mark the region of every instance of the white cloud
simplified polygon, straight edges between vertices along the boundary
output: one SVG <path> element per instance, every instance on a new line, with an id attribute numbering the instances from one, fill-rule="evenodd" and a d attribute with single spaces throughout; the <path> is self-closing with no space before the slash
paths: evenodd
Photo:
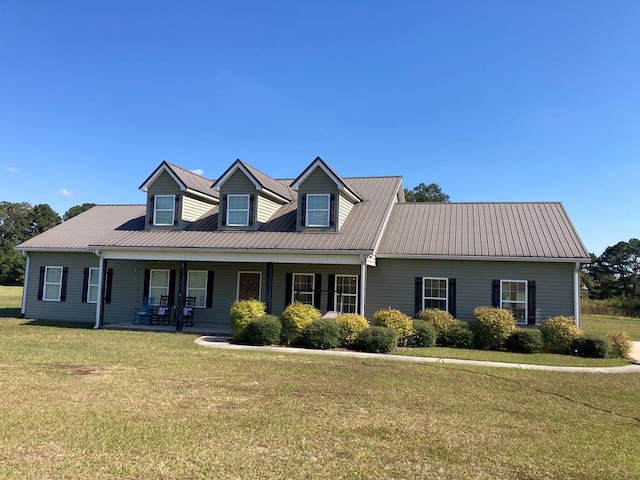
<path id="1" fill-rule="evenodd" d="M 18 169 L 14 167 L 8 166 L 10 167 L 6 167 L 6 170 L 12 173 L 17 173 L 18 171 Z"/>
<path id="2" fill-rule="evenodd" d="M 204 172 L 202 169 L 194 169 L 190 170 L 193 173 L 202 176 Z"/>
<path id="3" fill-rule="evenodd" d="M 72 194 L 73 193 L 64 188 L 59 192 L 64 196 L 71 196 Z"/>

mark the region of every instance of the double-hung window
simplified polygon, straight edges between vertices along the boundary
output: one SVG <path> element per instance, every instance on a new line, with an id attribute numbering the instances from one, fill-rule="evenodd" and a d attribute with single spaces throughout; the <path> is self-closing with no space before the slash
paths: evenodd
<path id="1" fill-rule="evenodd" d="M 335 280 L 335 303 L 334 303 L 336 310 L 342 313 L 357 313 L 358 285 L 358 277 L 354 275 L 336 275 Z"/>
<path id="2" fill-rule="evenodd" d="M 159 305 L 162 295 L 169 295 L 169 288 L 170 270 L 150 270 L 149 289 L 148 297 L 154 297 L 154 305 Z"/>
<path id="3" fill-rule="evenodd" d="M 512 312 L 518 324 L 526 324 L 528 316 L 527 281 L 525 280 L 500 280 L 500 286 L 501 290 L 500 295 L 500 307 Z"/>
<path id="4" fill-rule="evenodd" d="M 229 194 L 227 197 L 227 203 L 226 222 L 227 226 L 249 226 L 249 195 L 233 195 Z"/>
<path id="5" fill-rule="evenodd" d="M 192 296 L 196 298 L 195 307 L 202 308 L 206 306 L 207 282 L 208 271 L 188 271 L 187 276 L 187 296 Z"/>
<path id="6" fill-rule="evenodd" d="M 175 212 L 175 195 L 156 195 L 154 199 L 154 225 L 165 226 L 174 224 Z"/>
<path id="7" fill-rule="evenodd" d="M 63 267 L 53 267 L 47 266 L 45 270 L 42 299 L 46 301 L 60 301 L 61 299 L 62 282 L 63 272 Z"/>
<path id="8" fill-rule="evenodd" d="M 311 305 L 314 305 L 315 275 L 313 274 L 307 274 L 293 273 L 293 289 L 291 302 L 298 302 Z"/>
<path id="9" fill-rule="evenodd" d="M 98 299 L 99 281 L 99 268 L 89 268 L 89 272 L 87 286 L 87 303 L 97 303 Z"/>
<path id="10" fill-rule="evenodd" d="M 432 309 L 439 309 L 444 311 L 448 310 L 448 278 L 423 277 L 423 309 L 431 308 Z"/>
<path id="11" fill-rule="evenodd" d="M 306 220 L 305 225 L 309 227 L 328 227 L 330 223 L 330 194 L 306 194 Z"/>

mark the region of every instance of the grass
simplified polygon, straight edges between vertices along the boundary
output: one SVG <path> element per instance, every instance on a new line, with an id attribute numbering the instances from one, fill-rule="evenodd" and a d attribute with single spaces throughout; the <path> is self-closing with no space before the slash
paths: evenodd
<path id="1" fill-rule="evenodd" d="M 4 381 L 0 390 L 0 477 L 11 479 L 74 478 L 80 479 L 145 478 L 259 478 L 368 479 L 401 478 L 480 479 L 588 479 L 640 478 L 640 416 L 637 405 L 640 374 L 582 374 L 463 367 L 438 364 L 420 365 L 355 359 L 208 349 L 194 345 L 194 336 L 63 328 L 9 318 L 0 323 L 0 370 Z"/>
<path id="2" fill-rule="evenodd" d="M 598 315 L 581 315 L 581 327 L 586 334 L 598 336 L 604 336 L 609 332 L 617 330 L 623 330 L 627 332 L 634 341 L 640 341 L 640 319 L 635 318 Z"/>
<path id="3" fill-rule="evenodd" d="M 22 299 L 22 294 L 23 288 L 20 286 L 6 286 L 0 285 L 0 318 L 5 317 L 15 317 L 19 316 Z"/>

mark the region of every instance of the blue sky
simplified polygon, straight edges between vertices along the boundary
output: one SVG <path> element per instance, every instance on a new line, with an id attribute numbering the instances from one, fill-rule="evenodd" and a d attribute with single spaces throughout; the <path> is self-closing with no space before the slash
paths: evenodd
<path id="1" fill-rule="evenodd" d="M 599 255 L 606 247 L 640 235 L 640 5 L 639 1 L 454 1 L 170 1 L 64 1 L 1 0 L 0 11 L 0 200 L 48 204 L 60 214 L 80 203 L 143 203 L 146 197 L 137 188 L 163 159 L 215 179 L 238 157 L 275 178 L 293 178 L 318 155 L 343 176 L 402 175 L 406 187 L 435 182 L 455 201 L 562 201 L 589 250 Z"/>

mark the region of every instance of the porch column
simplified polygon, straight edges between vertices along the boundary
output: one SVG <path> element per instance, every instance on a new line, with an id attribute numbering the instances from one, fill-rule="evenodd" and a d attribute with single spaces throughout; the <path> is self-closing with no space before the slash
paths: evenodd
<path id="1" fill-rule="evenodd" d="M 365 315 L 366 290 L 367 280 L 366 276 L 367 274 L 367 270 L 366 259 L 362 259 L 360 271 L 359 302 L 359 314 L 364 317 Z"/>
<path id="2" fill-rule="evenodd" d="M 182 315 L 184 304 L 184 300 L 186 296 L 187 268 L 187 261 L 181 261 L 180 264 L 178 286 L 178 297 L 176 317 L 176 332 L 181 332 L 183 328 L 183 322 Z"/>
<path id="3" fill-rule="evenodd" d="M 25 254 L 26 258 L 26 264 L 24 274 L 23 290 L 21 310 L 21 318 L 24 318 L 26 314 L 26 304 L 27 298 L 28 284 L 30 269 L 30 258 L 29 254 Z"/>
<path id="4" fill-rule="evenodd" d="M 105 293 L 105 285 L 106 287 L 105 277 L 106 267 L 107 261 L 99 253 L 99 268 L 98 289 L 99 295 L 97 296 L 96 311 L 96 315 L 94 329 L 99 329 L 103 324 L 103 309 Z"/>
<path id="5" fill-rule="evenodd" d="M 271 315 L 272 312 L 272 307 L 273 285 L 273 262 L 266 262 L 266 289 L 265 294 L 266 312 Z"/>

